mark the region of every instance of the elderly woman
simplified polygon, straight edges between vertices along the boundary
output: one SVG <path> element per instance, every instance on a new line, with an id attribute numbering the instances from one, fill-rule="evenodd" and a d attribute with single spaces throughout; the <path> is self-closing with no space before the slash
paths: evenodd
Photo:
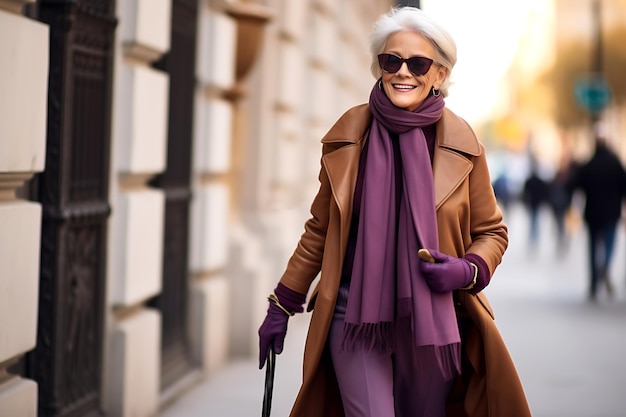
<path id="1" fill-rule="evenodd" d="M 456 46 L 448 32 L 419 9 L 404 6 L 378 18 L 371 36 L 372 72 L 377 79 L 367 103 L 348 110 L 322 139 L 323 151 L 319 190 L 312 204 L 305 230 L 270 300 L 267 316 L 260 328 L 260 368 L 271 346 L 279 354 L 282 350 L 289 316 L 302 311 L 310 285 L 321 270 L 320 280 L 309 301 L 308 311 L 313 311 L 304 354 L 303 383 L 290 416 L 295 417 L 369 416 L 373 417 L 516 416 L 530 416 L 518 375 L 493 321 L 490 306 L 481 291 L 487 286 L 508 244 L 507 230 L 493 194 L 484 149 L 467 123 L 444 106 L 452 69 L 456 61 Z"/>

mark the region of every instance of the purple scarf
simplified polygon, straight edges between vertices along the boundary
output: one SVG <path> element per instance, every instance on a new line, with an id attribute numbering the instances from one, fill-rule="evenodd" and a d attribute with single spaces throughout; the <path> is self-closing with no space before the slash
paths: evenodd
<path id="1" fill-rule="evenodd" d="M 393 105 L 376 83 L 371 93 L 369 103 L 373 118 L 369 138 L 367 160 L 363 174 L 363 183 L 357 239 L 344 328 L 344 342 L 347 349 L 359 344 L 366 348 L 387 351 L 392 349 L 394 322 L 399 317 L 411 317 L 412 341 L 418 349 L 434 349 L 442 373 L 449 377 L 460 371 L 460 338 L 451 294 L 433 294 L 419 271 L 417 252 L 420 247 L 439 248 L 431 161 L 422 127 L 432 125 L 441 118 L 445 104 L 442 96 L 430 96 L 412 113 Z M 389 132 L 399 136 L 400 157 L 394 155 L 394 146 Z M 396 195 L 397 183 L 402 185 L 401 195 Z M 401 159 L 401 169 L 395 166 Z M 396 178 L 396 173 L 401 173 L 402 178 Z"/>

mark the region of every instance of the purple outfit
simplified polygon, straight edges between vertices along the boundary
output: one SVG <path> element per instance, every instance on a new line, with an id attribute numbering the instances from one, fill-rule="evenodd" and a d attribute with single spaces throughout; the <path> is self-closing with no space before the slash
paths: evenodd
<path id="1" fill-rule="evenodd" d="M 328 339 L 329 347 L 346 417 L 444 417 L 446 401 L 454 377 L 460 370 L 460 336 L 452 295 L 453 290 L 464 287 L 472 280 L 474 272 L 470 262 L 478 267 L 477 281 L 471 292 L 479 292 L 490 282 L 490 273 L 485 261 L 477 255 L 469 254 L 460 259 L 438 252 L 437 220 L 435 210 L 432 165 L 436 136 L 435 123 L 440 119 L 444 106 L 443 97 L 429 96 L 414 113 L 395 107 L 379 88 L 377 82 L 370 97 L 370 108 L 374 117 L 368 139 L 362 151 L 355 191 L 350 232 L 344 260 L 340 287 Z M 287 327 L 288 315 L 271 302 L 268 315 L 260 329 L 260 368 L 270 345 L 280 354 Z M 301 311 L 304 295 L 296 293 L 279 283 L 275 292 L 280 304 L 289 311 Z M 416 256 L 419 248 L 428 248 L 438 262 L 427 265 Z"/>
<path id="2" fill-rule="evenodd" d="M 448 257 L 447 261 L 459 265 L 457 277 L 450 277 L 453 287 L 438 294 L 431 286 L 416 254 L 419 248 L 438 249 L 432 165 L 435 142 L 435 123 L 441 116 L 444 106 L 443 97 L 429 96 L 414 113 L 394 107 L 376 84 L 369 100 L 374 117 L 369 137 L 362 152 L 355 191 L 351 229 L 342 272 L 342 279 L 328 341 L 346 416 L 407 417 L 412 416 L 445 417 L 445 404 L 455 373 L 459 371 L 459 355 L 460 339 L 451 290 L 465 286 L 472 279 L 473 271 L 467 260 Z M 479 285 L 486 285 L 490 276 L 483 260 L 476 256 L 472 261 L 479 267 Z M 444 265 L 450 270 L 451 264 L 436 264 L 431 274 L 441 280 L 440 267 Z"/>
<path id="3" fill-rule="evenodd" d="M 368 139 L 366 161 L 362 170 L 362 183 L 359 219 L 344 327 L 344 344 L 347 349 L 358 347 L 388 351 L 392 348 L 394 322 L 397 317 L 409 317 L 412 341 L 418 352 L 432 349 L 443 374 L 449 379 L 460 370 L 460 339 L 451 293 L 436 293 L 431 290 L 420 269 L 417 251 L 421 248 L 438 248 L 438 236 L 434 197 L 434 188 L 430 155 L 422 127 L 433 125 L 441 118 L 445 104 L 442 96 L 428 96 L 416 111 L 410 112 L 393 105 L 376 83 L 370 95 L 370 109 L 373 116 Z"/>
<path id="4" fill-rule="evenodd" d="M 356 351 L 348 351 L 341 348 L 343 333 L 343 325 L 349 289 L 345 283 L 340 288 L 329 336 L 328 342 L 339 387 L 346 417 L 445 417 L 445 403 L 454 380 L 445 380 L 438 366 L 433 350 L 424 351 L 420 355 L 416 355 L 411 343 L 407 343 L 406 334 L 410 334 L 410 321 L 405 318 L 394 323 L 395 347 L 392 353 L 363 349 Z"/>

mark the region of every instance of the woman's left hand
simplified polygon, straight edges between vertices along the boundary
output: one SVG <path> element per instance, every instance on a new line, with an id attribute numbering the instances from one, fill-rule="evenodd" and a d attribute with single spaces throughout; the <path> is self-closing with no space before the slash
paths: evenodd
<path id="1" fill-rule="evenodd" d="M 420 258 L 419 267 L 431 290 L 438 293 L 444 293 L 465 287 L 472 282 L 475 275 L 475 267 L 467 260 L 463 258 L 458 258 L 450 256 L 433 249 L 426 249 L 432 258 L 428 262 L 428 257 L 423 250 L 420 254 Z"/>

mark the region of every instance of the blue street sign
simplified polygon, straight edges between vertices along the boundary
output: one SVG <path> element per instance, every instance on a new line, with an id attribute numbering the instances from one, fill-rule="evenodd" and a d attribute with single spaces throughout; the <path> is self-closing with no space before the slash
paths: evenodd
<path id="1" fill-rule="evenodd" d="M 578 80 L 575 85 L 575 95 L 578 102 L 585 110 L 595 114 L 601 112 L 608 104 L 611 98 L 611 93 L 610 88 L 602 75 L 598 74 L 595 74 Z"/>

